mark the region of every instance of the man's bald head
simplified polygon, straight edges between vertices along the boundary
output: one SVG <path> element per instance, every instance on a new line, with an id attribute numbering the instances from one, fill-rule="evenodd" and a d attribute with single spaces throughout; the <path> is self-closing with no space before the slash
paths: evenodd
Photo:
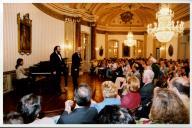
<path id="1" fill-rule="evenodd" d="M 75 90 L 75 100 L 77 104 L 77 105 L 82 106 L 89 106 L 91 102 L 92 94 L 90 87 L 86 84 L 85 83 L 81 83 L 78 89 L 77 90 L 76 92 Z"/>

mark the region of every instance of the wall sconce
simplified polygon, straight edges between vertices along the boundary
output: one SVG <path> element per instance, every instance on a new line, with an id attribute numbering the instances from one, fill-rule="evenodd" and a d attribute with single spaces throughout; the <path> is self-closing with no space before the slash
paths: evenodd
<path id="1" fill-rule="evenodd" d="M 62 43 L 61 41 L 60 46 L 63 51 L 65 48 L 65 46 L 63 42 Z"/>
<path id="2" fill-rule="evenodd" d="M 161 50 L 165 50 L 165 47 L 161 46 L 160 49 Z"/>
<path id="3" fill-rule="evenodd" d="M 97 47 L 94 49 L 97 51 L 100 49 Z"/>
<path id="4" fill-rule="evenodd" d="M 138 53 L 141 53 L 141 49 L 140 50 L 139 48 Z"/>

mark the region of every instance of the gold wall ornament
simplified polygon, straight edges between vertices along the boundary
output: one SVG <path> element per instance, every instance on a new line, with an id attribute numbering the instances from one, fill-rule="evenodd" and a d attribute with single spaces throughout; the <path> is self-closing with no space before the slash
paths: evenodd
<path id="1" fill-rule="evenodd" d="M 169 45 L 168 52 L 169 56 L 173 56 L 174 50 L 173 51 L 173 46 L 171 45 Z"/>
<path id="2" fill-rule="evenodd" d="M 104 50 L 102 46 L 99 48 L 99 56 L 102 57 L 103 55 Z"/>
<path id="3" fill-rule="evenodd" d="M 20 13 L 18 13 L 17 16 L 18 32 L 18 52 L 22 55 L 27 54 L 27 55 L 31 54 L 32 50 L 32 20 L 30 20 L 29 15 L 29 13 L 25 13 L 27 14 L 23 15 L 23 19 L 20 18 Z"/>
<path id="4" fill-rule="evenodd" d="M 121 19 L 122 21 L 126 23 L 131 21 L 133 17 L 133 13 L 130 12 L 130 11 L 126 11 L 128 12 L 125 12 L 121 14 L 120 13 Z"/>

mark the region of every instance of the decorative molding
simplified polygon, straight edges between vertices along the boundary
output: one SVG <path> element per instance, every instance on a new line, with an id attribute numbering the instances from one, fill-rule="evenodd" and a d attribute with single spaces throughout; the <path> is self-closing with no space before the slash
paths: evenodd
<path id="1" fill-rule="evenodd" d="M 46 6 L 50 8 L 55 10 L 56 8 L 57 12 L 58 12 L 64 15 L 66 15 L 74 17 L 81 17 L 82 19 L 90 22 L 94 22 L 95 20 L 95 15 L 91 14 L 90 11 L 85 10 L 87 9 L 80 9 L 74 8 L 76 9 L 72 8 L 71 8 L 67 6 L 64 5 L 66 4 L 51 3 L 50 4 L 46 4 Z"/>
<path id="2" fill-rule="evenodd" d="M 129 28 L 127 24 L 118 24 L 118 23 L 121 19 L 120 14 L 131 10 L 128 8 L 130 4 L 124 3 L 114 3 L 110 4 L 100 3 L 73 3 L 75 4 L 67 3 L 48 3 L 50 4 L 44 3 L 34 3 L 35 6 L 45 13 L 51 16 L 64 21 L 72 19 L 72 21 L 77 22 L 81 22 L 82 25 L 91 26 L 91 22 L 95 22 L 97 25 L 96 29 L 102 31 L 125 31 L 125 32 L 129 31 Z M 146 26 L 150 20 L 152 23 L 154 19 L 155 21 L 155 15 L 156 11 L 155 9 L 160 5 L 156 3 L 153 4 L 147 3 L 135 3 L 131 4 L 131 5 L 136 8 L 132 10 L 134 15 L 132 26 L 132 31 L 142 32 L 146 31 Z M 170 5 L 174 7 L 173 8 L 175 13 L 175 21 L 178 20 L 189 21 L 189 12 L 190 8 L 188 3 L 174 3 Z M 115 18 L 110 18 L 110 17 L 114 17 Z M 139 23 L 142 22 L 143 24 Z"/>
<path id="3" fill-rule="evenodd" d="M 56 4 L 52 3 L 46 4 L 38 3 L 34 3 L 34 5 L 47 14 L 52 16 L 58 19 L 63 20 L 67 17 L 67 18 L 76 19 L 77 17 L 81 17 L 83 21 L 84 20 L 90 22 L 94 22 L 95 20 L 95 19 L 94 15 L 90 14 L 87 13 L 83 11 L 84 10 L 70 8 L 66 6 L 64 6 L 61 4 Z"/>
<path id="4" fill-rule="evenodd" d="M 127 35 L 128 32 L 126 31 L 127 32 L 123 31 L 108 31 L 100 30 L 96 30 L 96 33 L 103 34 L 107 34 L 105 33 L 112 35 Z M 133 32 L 134 35 L 145 35 L 143 34 L 147 32 L 143 31 L 140 31 L 142 32 Z"/>
<path id="5" fill-rule="evenodd" d="M 133 13 L 129 12 L 131 11 L 126 11 L 128 12 L 125 12 L 121 14 L 120 15 L 122 21 L 126 23 L 128 22 L 132 22 L 131 21 L 133 17 Z"/>

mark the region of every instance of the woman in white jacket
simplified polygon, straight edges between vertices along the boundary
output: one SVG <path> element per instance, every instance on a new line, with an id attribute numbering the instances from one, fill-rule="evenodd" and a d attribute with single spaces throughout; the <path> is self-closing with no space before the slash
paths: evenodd
<path id="1" fill-rule="evenodd" d="M 15 67 L 16 69 L 16 79 L 21 80 L 19 79 L 24 79 L 28 78 L 28 76 L 24 74 L 26 74 L 26 73 L 23 67 L 23 59 L 22 58 L 18 58 L 17 61 L 17 63 Z"/>

